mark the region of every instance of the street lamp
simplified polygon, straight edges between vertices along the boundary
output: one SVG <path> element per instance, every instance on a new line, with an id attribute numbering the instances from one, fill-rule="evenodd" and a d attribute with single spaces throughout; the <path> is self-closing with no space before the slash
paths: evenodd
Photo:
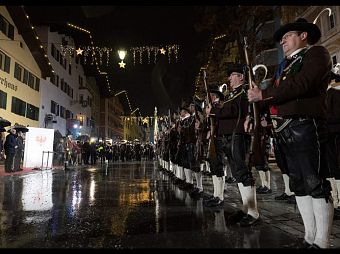
<path id="1" fill-rule="evenodd" d="M 123 61 L 127 53 L 127 51 L 123 50 L 118 50 L 118 54 L 120 59 L 121 59 L 121 62 L 119 64 L 120 68 L 125 68 L 125 63 Z"/>

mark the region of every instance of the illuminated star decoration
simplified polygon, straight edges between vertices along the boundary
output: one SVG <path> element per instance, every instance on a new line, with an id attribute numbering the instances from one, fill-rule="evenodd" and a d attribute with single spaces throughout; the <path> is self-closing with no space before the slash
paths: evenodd
<path id="1" fill-rule="evenodd" d="M 119 61 L 119 67 L 121 68 L 125 68 L 125 64 L 126 65 L 122 60 L 120 63 Z"/>
<path id="2" fill-rule="evenodd" d="M 79 48 L 76 50 L 76 54 L 78 55 L 82 55 L 83 50 Z"/>
<path id="3" fill-rule="evenodd" d="M 165 55 L 166 50 L 163 48 L 160 49 L 161 54 L 164 54 Z"/>
<path id="4" fill-rule="evenodd" d="M 148 124 L 148 119 L 146 118 L 144 118 L 142 122 L 144 123 L 142 124 Z"/>

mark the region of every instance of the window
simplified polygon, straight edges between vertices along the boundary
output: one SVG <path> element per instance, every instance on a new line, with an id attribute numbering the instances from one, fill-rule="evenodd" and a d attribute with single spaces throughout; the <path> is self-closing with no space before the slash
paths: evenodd
<path id="1" fill-rule="evenodd" d="M 65 108 L 62 106 L 60 106 L 60 117 L 64 118 L 65 120 Z"/>
<path id="2" fill-rule="evenodd" d="M 52 42 L 51 49 L 51 55 L 55 58 L 56 49 L 53 43 Z"/>
<path id="3" fill-rule="evenodd" d="M 5 109 L 6 109 L 7 99 L 7 93 L 4 92 L 0 90 L 0 108 Z"/>
<path id="4" fill-rule="evenodd" d="M 24 70 L 23 83 L 27 84 L 28 86 L 28 81 L 29 73 L 25 68 Z"/>
<path id="5" fill-rule="evenodd" d="M 66 110 L 66 119 L 72 119 L 72 112 L 70 110 Z"/>
<path id="6" fill-rule="evenodd" d="M 40 87 L 40 79 L 39 79 L 34 75 L 22 67 L 20 64 L 16 63 L 15 62 L 15 66 L 14 77 L 18 80 L 26 84 L 33 89 L 37 91 L 39 91 Z"/>
<path id="7" fill-rule="evenodd" d="M 3 33 L 9 38 L 13 40 L 14 40 L 14 26 L 9 23 L 9 21 L 7 21 L 1 14 L 0 17 L 0 31 Z"/>
<path id="8" fill-rule="evenodd" d="M 72 71 L 71 64 L 69 64 L 69 74 L 72 75 Z"/>
<path id="9" fill-rule="evenodd" d="M 83 87 L 83 79 L 79 74 L 79 87 Z"/>
<path id="10" fill-rule="evenodd" d="M 332 65 L 338 64 L 337 63 L 337 59 L 336 55 L 333 55 L 332 58 Z"/>
<path id="11" fill-rule="evenodd" d="M 17 80 L 22 81 L 23 81 L 23 77 L 22 77 L 24 70 L 23 72 L 23 67 L 17 63 L 15 63 L 15 67 L 14 76 Z"/>
<path id="12" fill-rule="evenodd" d="M 35 84 L 35 78 L 33 74 L 29 73 L 28 82 L 28 86 L 32 88 L 33 90 L 35 85 L 34 82 Z"/>
<path id="13" fill-rule="evenodd" d="M 23 101 L 15 97 L 12 97 L 12 113 L 19 114 L 17 115 L 25 116 L 26 110 L 26 102 Z"/>
<path id="14" fill-rule="evenodd" d="M 54 115 L 59 115 L 59 110 L 58 103 L 57 103 L 52 100 L 51 101 L 51 113 L 56 114 Z"/>
<path id="15" fill-rule="evenodd" d="M 10 73 L 10 62 L 11 58 L 6 55 L 6 54 L 1 51 L 0 52 L 0 69 L 8 73 Z"/>
<path id="16" fill-rule="evenodd" d="M 79 120 L 81 126 L 85 125 L 84 124 L 84 116 L 80 115 L 78 120 Z"/>
<path id="17" fill-rule="evenodd" d="M 35 90 L 38 91 L 40 90 L 40 79 L 36 77 L 35 78 L 35 82 L 36 80 L 35 85 Z"/>
<path id="18" fill-rule="evenodd" d="M 27 102 L 27 106 L 26 117 L 33 120 L 38 121 L 39 119 L 39 108 L 32 105 L 28 103 Z"/>
<path id="19" fill-rule="evenodd" d="M 60 81 L 61 85 L 60 88 L 63 92 L 64 88 L 64 80 L 62 77 Z"/>
<path id="20" fill-rule="evenodd" d="M 335 14 L 333 10 L 332 14 L 328 17 L 328 30 L 330 30 L 335 27 L 335 21 L 336 23 L 335 18 Z"/>

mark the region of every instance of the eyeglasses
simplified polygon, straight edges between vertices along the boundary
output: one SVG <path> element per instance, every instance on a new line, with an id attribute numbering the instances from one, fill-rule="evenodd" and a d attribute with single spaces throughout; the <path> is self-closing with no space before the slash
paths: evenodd
<path id="1" fill-rule="evenodd" d="M 294 35 L 300 35 L 301 33 L 297 31 L 290 31 L 292 32 L 288 32 L 281 38 L 280 43 L 284 40 L 286 40 L 290 37 Z"/>

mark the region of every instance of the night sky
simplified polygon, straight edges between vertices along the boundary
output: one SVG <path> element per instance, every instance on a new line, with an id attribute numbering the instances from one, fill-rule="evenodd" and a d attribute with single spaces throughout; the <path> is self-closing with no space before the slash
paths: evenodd
<path id="1" fill-rule="evenodd" d="M 111 63 L 108 67 L 103 66 L 102 70 L 107 72 L 115 91 L 127 90 L 132 109 L 139 108 L 142 116 L 153 115 L 155 105 L 160 114 L 167 114 L 168 110 L 175 111 L 180 104 L 182 99 L 188 100 L 194 93 L 194 80 L 196 75 L 201 67 L 196 56 L 201 51 L 206 47 L 207 37 L 195 32 L 194 27 L 195 17 L 192 6 L 74 6 L 26 6 L 25 9 L 34 25 L 38 25 L 42 23 L 64 24 L 70 22 L 91 31 L 95 46 L 110 47 L 114 49 L 147 46 L 161 46 L 179 44 L 178 62 L 169 64 L 167 55 L 158 55 L 156 64 L 153 63 L 153 57 L 150 64 L 144 59 L 142 64 L 136 63 L 134 67 L 131 51 L 124 60 L 127 64 L 125 69 L 119 68 L 118 63 L 119 59 L 117 54 L 116 63 Z M 125 97 L 121 95 L 120 98 L 126 112 L 129 112 Z"/>

